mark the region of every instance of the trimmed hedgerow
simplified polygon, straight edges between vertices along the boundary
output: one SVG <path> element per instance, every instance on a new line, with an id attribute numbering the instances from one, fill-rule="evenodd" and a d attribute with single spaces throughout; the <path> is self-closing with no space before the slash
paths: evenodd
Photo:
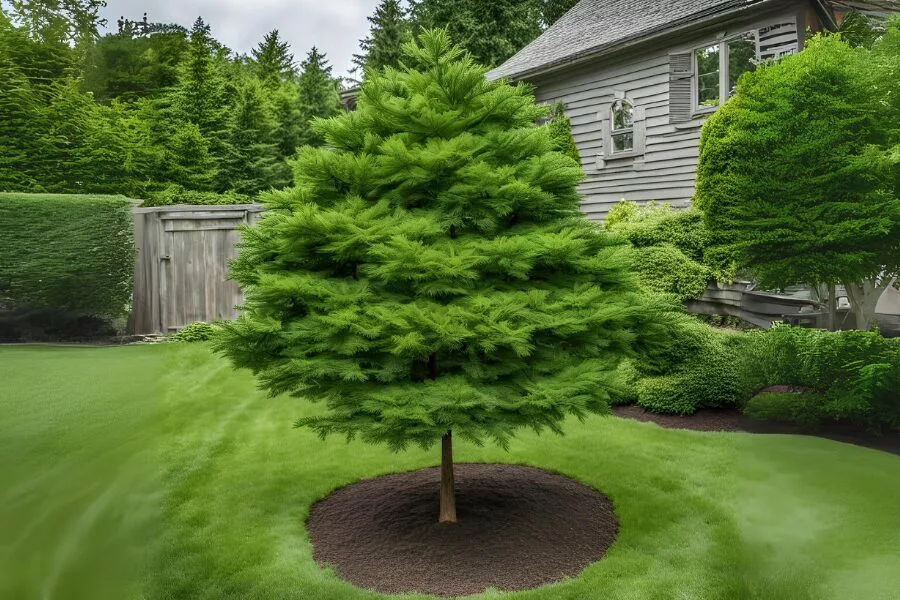
<path id="1" fill-rule="evenodd" d="M 824 395 L 821 407 L 821 420 L 842 421 L 878 430 L 887 429 L 900 429 L 900 339 L 886 339 L 876 331 L 850 331 L 832 332 L 781 325 L 777 325 L 763 334 L 753 336 L 748 361 L 754 364 L 764 382 L 763 387 L 771 385 L 794 385 L 821 391 Z"/>
<path id="2" fill-rule="evenodd" d="M 119 196 L 0 193 L 0 309 L 11 310 L 49 309 L 114 317 L 126 314 L 131 299 L 135 254 L 131 210 L 132 200 Z"/>
<path id="3" fill-rule="evenodd" d="M 149 198 L 142 203 L 142 207 L 168 206 L 181 204 L 188 205 L 226 205 L 247 204 L 253 202 L 249 196 L 230 191 L 222 193 L 189 190 L 177 184 L 171 184 L 162 190 L 151 194 Z"/>

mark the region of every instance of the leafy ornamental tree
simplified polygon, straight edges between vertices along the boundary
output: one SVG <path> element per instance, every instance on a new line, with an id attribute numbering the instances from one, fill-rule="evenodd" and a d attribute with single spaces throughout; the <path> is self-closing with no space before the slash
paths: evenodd
<path id="1" fill-rule="evenodd" d="M 296 168 L 297 187 L 264 195 L 269 210 L 257 227 L 247 230 L 231 274 L 247 293 L 243 313 L 225 328 L 215 347 L 238 367 L 252 369 L 263 389 L 324 402 L 328 413 L 296 422 L 323 435 L 337 434 L 402 450 L 412 443 L 426 448 L 442 441 L 440 522 L 456 521 L 451 437 L 455 436 L 479 444 L 488 439 L 504 446 L 519 428 L 560 432 L 564 418 L 605 412 L 620 360 L 652 345 L 658 326 L 628 270 L 629 249 L 618 237 L 608 235 L 581 215 L 576 185 L 583 173 L 572 159 L 553 149 L 549 129 L 534 124 L 547 110 L 536 106 L 528 87 L 486 82 L 485 70 L 451 43 L 445 30 L 431 30 L 404 46 L 404 69 L 373 73 L 363 84 L 357 111 L 316 123 L 329 147 L 302 149 Z"/>
<path id="2" fill-rule="evenodd" d="M 332 75 L 332 68 L 328 63 L 324 54 L 319 52 L 317 48 L 313 47 L 301 65 L 302 70 L 298 80 L 298 96 L 299 116 L 301 125 L 298 139 L 299 145 L 319 145 L 323 144 L 323 138 L 312 126 L 313 119 L 330 117 L 339 113 L 341 109 L 338 88 L 338 82 Z"/>
<path id="3" fill-rule="evenodd" d="M 367 18 L 371 25 L 369 35 L 360 42 L 361 53 L 353 55 L 354 70 L 362 73 L 367 69 L 380 70 L 386 67 L 399 67 L 402 56 L 402 46 L 410 37 L 410 22 L 406 10 L 401 4 L 400 0 L 383 0 L 375 9 L 374 14 Z"/>
<path id="4" fill-rule="evenodd" d="M 419 0 L 411 3 L 414 29 L 441 27 L 447 29 L 453 41 L 469 51 L 477 63 L 487 66 L 498 66 L 538 36 L 541 31 L 543 5 L 541 0 L 493 0 L 489 2 L 482 0 Z"/>
<path id="5" fill-rule="evenodd" d="M 99 28 L 106 25 L 106 20 L 99 16 L 99 11 L 106 6 L 106 0 L 7 0 L 11 21 L 22 26 L 32 38 L 45 41 L 85 43 L 97 39 Z"/>
<path id="6" fill-rule="evenodd" d="M 544 0 L 542 13 L 544 26 L 548 27 L 552 25 L 577 4 L 579 0 Z"/>
<path id="7" fill-rule="evenodd" d="M 707 121 L 703 129 L 695 204 L 703 211 L 713 238 L 708 257 L 715 263 L 749 269 L 764 286 L 779 288 L 801 282 L 816 285 L 842 283 L 847 287 L 859 328 L 869 328 L 878 298 L 900 272 L 900 172 L 896 76 L 899 53 L 889 50 L 900 32 L 896 20 L 882 45 L 871 52 L 863 48 L 852 48 L 836 36 L 812 38 L 803 52 L 745 75 L 739 82 L 736 96 Z"/>
<path id="8" fill-rule="evenodd" d="M 254 71 L 257 76 L 269 88 L 277 88 L 281 82 L 291 80 L 296 74 L 294 57 L 290 50 L 289 43 L 280 39 L 279 31 L 275 29 L 265 35 L 263 40 L 251 52 L 253 63 Z"/>

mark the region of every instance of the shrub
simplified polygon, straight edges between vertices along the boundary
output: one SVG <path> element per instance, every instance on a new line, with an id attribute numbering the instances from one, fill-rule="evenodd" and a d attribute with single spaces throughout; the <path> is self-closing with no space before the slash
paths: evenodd
<path id="1" fill-rule="evenodd" d="M 0 197 L 0 308 L 14 311 L 44 309 L 109 317 L 117 317 L 126 313 L 131 299 L 135 255 L 130 199 L 117 196 L 27 194 L 4 193 Z"/>
<path id="2" fill-rule="evenodd" d="M 712 278 L 712 271 L 704 265 L 688 257 L 675 246 L 668 244 L 639 248 L 635 252 L 634 265 L 642 286 L 651 291 L 670 294 L 682 302 L 701 296 Z"/>
<path id="3" fill-rule="evenodd" d="M 900 429 L 900 339 L 886 339 L 876 331 L 853 331 L 831 332 L 779 325 L 769 331 L 751 336 L 754 343 L 748 346 L 751 361 L 755 366 L 763 387 L 771 385 L 795 385 L 822 391 L 825 397 L 823 412 L 824 417 L 831 420 L 848 422 L 873 429 Z"/>
<path id="4" fill-rule="evenodd" d="M 755 396 L 749 401 L 744 409 L 746 415 L 757 420 L 792 423 L 808 427 L 814 427 L 826 420 L 825 399 L 822 393 L 812 392 L 764 392 Z"/>
<path id="5" fill-rule="evenodd" d="M 176 184 L 171 184 L 162 190 L 151 194 L 149 198 L 142 203 L 143 207 L 167 206 L 180 204 L 191 205 L 219 205 L 246 204 L 251 202 L 251 197 L 230 191 L 222 193 L 190 190 Z"/>
<path id="6" fill-rule="evenodd" d="M 636 248 L 664 245 L 674 246 L 683 252 L 685 256 L 696 261 L 702 261 L 705 250 L 709 242 L 710 234 L 704 223 L 702 213 L 694 209 L 689 209 L 676 211 L 669 205 L 650 202 L 642 206 L 632 201 L 622 201 L 611 209 L 605 222 L 606 228 L 618 233 L 630 241 Z"/>
<path id="7" fill-rule="evenodd" d="M 675 211 L 668 205 L 658 205 L 652 202 L 642 206 L 630 201 L 622 201 L 611 210 L 605 223 L 606 228 L 626 238 L 636 249 L 634 265 L 642 286 L 649 291 L 670 294 L 681 303 L 702 295 L 708 283 L 716 275 L 702 261 L 708 237 L 701 214 L 694 210 Z"/>
<path id="8" fill-rule="evenodd" d="M 633 401 L 652 412 L 690 414 L 703 407 L 721 407 L 742 405 L 755 390 L 756 378 L 752 377 L 745 353 L 745 334 L 712 328 L 691 317 L 685 317 L 670 327 L 670 343 L 667 347 L 646 353 L 638 360 L 631 360 L 620 368 L 620 372 L 629 385 L 629 390 L 616 398 L 619 403 Z"/>
<path id="9" fill-rule="evenodd" d="M 186 326 L 177 332 L 168 336 L 169 340 L 175 342 L 187 342 L 187 343 L 208 341 L 214 337 L 219 330 L 217 326 L 213 324 L 201 321 L 197 321 Z"/>

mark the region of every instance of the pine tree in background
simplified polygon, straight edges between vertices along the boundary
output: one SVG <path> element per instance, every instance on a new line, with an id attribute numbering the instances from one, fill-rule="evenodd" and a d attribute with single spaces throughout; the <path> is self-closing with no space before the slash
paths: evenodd
<path id="1" fill-rule="evenodd" d="M 237 367 L 251 368 L 263 388 L 323 402 L 329 411 L 297 422 L 323 435 L 338 434 L 400 450 L 412 444 L 427 448 L 442 442 L 441 521 L 455 521 L 452 456 L 452 437 L 479 443 L 488 439 L 504 446 L 519 428 L 560 432 L 564 418 L 606 412 L 620 360 L 638 350 L 657 327 L 628 270 L 628 244 L 602 231 L 581 214 L 576 186 L 583 174 L 574 160 L 554 150 L 549 129 L 534 124 L 547 110 L 536 106 L 528 87 L 487 82 L 484 71 L 437 29 L 404 46 L 406 70 L 371 74 L 363 85 L 357 110 L 317 124 L 329 147 L 302 149 L 295 170 L 297 187 L 263 196 L 268 210 L 258 226 L 246 232 L 231 275 L 245 290 L 245 310 L 216 343 Z"/>
<path id="2" fill-rule="evenodd" d="M 407 13 L 401 4 L 399 0 L 383 0 L 375 9 L 374 14 L 367 18 L 371 25 L 369 35 L 360 42 L 361 53 L 353 55 L 354 71 L 363 74 L 366 68 L 380 70 L 386 67 L 398 68 L 402 55 L 402 46 L 410 37 L 410 24 Z"/>
<path id="3" fill-rule="evenodd" d="M 40 98 L 29 79 L 7 49 L 9 44 L 17 44 L 12 28 L 3 22 L 3 15 L 0 15 L 0 191 L 24 191 L 40 189 L 33 167 L 33 161 L 37 158 L 38 150 L 36 144 L 42 125 L 39 120 L 40 110 Z"/>
<path id="4" fill-rule="evenodd" d="M 551 26 L 579 2 L 579 0 L 544 0 L 542 15 L 543 23 L 545 27 Z"/>
<path id="5" fill-rule="evenodd" d="M 298 100 L 299 90 L 296 82 L 285 82 L 276 88 L 270 90 L 268 95 L 276 125 L 272 135 L 280 160 L 285 161 L 294 157 L 298 146 L 303 123 L 301 118 Z"/>
<path id="6" fill-rule="evenodd" d="M 174 131 L 167 136 L 162 159 L 160 181 L 179 185 L 189 190 L 204 191 L 211 191 L 217 172 L 217 161 L 211 154 L 208 141 L 195 123 L 183 123 Z"/>
<path id="7" fill-rule="evenodd" d="M 447 29 L 453 41 L 469 51 L 477 62 L 486 66 L 498 66 L 538 36 L 541 31 L 543 4 L 541 0 L 493 0 L 489 2 L 482 0 L 420 0 L 412 2 L 413 30 L 438 27 Z"/>
<path id="8" fill-rule="evenodd" d="M 218 189 L 223 192 L 231 190 L 244 195 L 255 196 L 262 190 L 286 185 L 290 179 L 290 169 L 286 163 L 279 160 L 278 150 L 273 139 L 273 133 L 276 127 L 261 84 L 254 78 L 246 78 L 237 88 L 236 100 L 227 135 L 226 149 L 218 175 Z"/>
<path id="9" fill-rule="evenodd" d="M 320 134 L 315 131 L 312 125 L 313 119 L 330 117 L 339 113 L 341 109 L 337 81 L 332 75 L 332 68 L 328 63 L 324 54 L 313 47 L 301 65 L 302 69 L 298 79 L 298 107 L 301 126 L 298 138 L 299 145 L 321 145 L 324 141 Z"/>
<path id="10" fill-rule="evenodd" d="M 251 54 L 253 61 L 253 69 L 256 75 L 269 89 L 276 89 L 282 82 L 290 80 L 296 75 L 296 71 L 293 54 L 291 53 L 289 43 L 280 39 L 279 31 L 275 29 L 265 35 L 263 40 L 256 47 L 251 50 Z"/>
<path id="11" fill-rule="evenodd" d="M 226 130 L 228 113 L 226 79 L 216 51 L 216 42 L 212 39 L 210 27 L 198 16 L 191 31 L 188 51 L 179 68 L 179 81 L 171 96 L 171 112 L 176 122 L 183 122 L 195 124 L 200 132 L 207 140 L 209 146 L 216 147 L 217 141 Z"/>

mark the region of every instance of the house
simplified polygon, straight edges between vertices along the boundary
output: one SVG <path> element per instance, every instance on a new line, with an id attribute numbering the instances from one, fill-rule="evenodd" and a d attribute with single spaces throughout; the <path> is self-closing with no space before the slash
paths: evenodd
<path id="1" fill-rule="evenodd" d="M 593 220 L 602 220 L 612 206 L 623 199 L 638 201 L 657 200 L 681 207 L 687 206 L 694 192 L 701 125 L 733 93 L 738 77 L 761 62 L 800 51 L 809 33 L 835 29 L 849 10 L 858 10 L 878 19 L 900 8 L 899 0 L 842 1 L 802 0 L 582 0 L 538 38 L 488 74 L 488 78 L 531 82 L 540 103 L 564 103 L 586 176 L 580 188 L 584 212 Z"/>

